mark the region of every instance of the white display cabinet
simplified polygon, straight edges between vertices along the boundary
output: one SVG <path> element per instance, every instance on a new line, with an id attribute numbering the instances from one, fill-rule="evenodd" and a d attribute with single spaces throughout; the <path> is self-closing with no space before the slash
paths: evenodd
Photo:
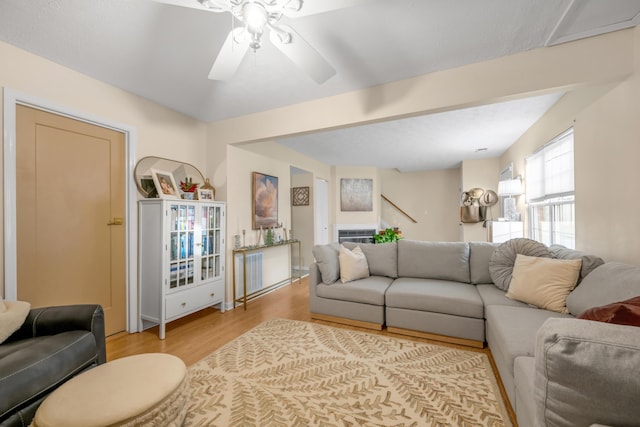
<path id="1" fill-rule="evenodd" d="M 139 264 L 138 268 L 140 291 L 140 306 L 141 320 L 145 328 L 154 324 L 159 324 L 159 337 L 165 339 L 165 325 L 169 322 L 210 306 L 219 304 L 220 310 L 224 312 L 225 290 L 225 203 L 219 202 L 149 199 L 139 200 Z"/>
<path id="2" fill-rule="evenodd" d="M 514 238 L 520 238 L 524 237 L 524 223 L 521 221 L 491 221 L 488 228 L 489 240 L 490 242 L 501 243 Z"/>

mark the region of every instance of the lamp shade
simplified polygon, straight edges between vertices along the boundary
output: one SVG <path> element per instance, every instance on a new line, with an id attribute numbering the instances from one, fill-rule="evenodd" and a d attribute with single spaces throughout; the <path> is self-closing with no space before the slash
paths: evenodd
<path id="1" fill-rule="evenodd" d="M 498 196 L 511 196 L 522 195 L 523 191 L 521 179 L 517 178 L 514 179 L 499 181 L 498 190 Z"/>

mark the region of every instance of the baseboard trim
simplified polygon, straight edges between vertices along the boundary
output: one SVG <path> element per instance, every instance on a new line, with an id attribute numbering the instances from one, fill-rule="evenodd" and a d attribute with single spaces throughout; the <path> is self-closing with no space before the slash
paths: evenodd
<path id="1" fill-rule="evenodd" d="M 410 336 L 432 340 L 467 346 L 477 348 L 484 348 L 484 342 L 474 340 L 466 339 L 435 334 L 418 331 L 387 326 L 388 332 L 398 334 Z"/>
<path id="2" fill-rule="evenodd" d="M 383 326 L 384 325 L 371 322 L 368 322 L 338 317 L 315 313 L 311 313 L 311 319 L 326 321 L 330 322 L 337 323 L 374 330 L 382 330 Z"/>

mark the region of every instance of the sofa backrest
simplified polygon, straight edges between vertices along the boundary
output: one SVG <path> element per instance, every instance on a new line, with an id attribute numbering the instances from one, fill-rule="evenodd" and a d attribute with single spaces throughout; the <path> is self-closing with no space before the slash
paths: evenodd
<path id="1" fill-rule="evenodd" d="M 499 243 L 479 242 L 469 242 L 470 281 L 474 284 L 493 284 L 493 282 L 489 270 L 489 263 L 494 250 L 498 247 Z"/>
<path id="2" fill-rule="evenodd" d="M 397 251 L 397 243 L 393 242 L 378 244 L 366 243 L 344 242 L 343 244 L 347 249 L 352 250 L 357 246 L 361 248 L 366 257 L 369 268 L 370 275 L 377 276 L 384 276 L 392 278 L 398 278 L 398 266 L 397 262 L 398 258 Z"/>
<path id="3" fill-rule="evenodd" d="M 398 276 L 446 280 L 470 283 L 469 250 L 469 245 L 465 242 L 436 242 L 404 240 L 398 241 Z"/>
<path id="4" fill-rule="evenodd" d="M 578 316 L 588 309 L 593 307 L 597 307 L 629 299 L 640 295 L 640 267 L 616 262 L 606 262 L 595 269 L 568 295 L 566 302 L 567 308 L 572 315 Z"/>

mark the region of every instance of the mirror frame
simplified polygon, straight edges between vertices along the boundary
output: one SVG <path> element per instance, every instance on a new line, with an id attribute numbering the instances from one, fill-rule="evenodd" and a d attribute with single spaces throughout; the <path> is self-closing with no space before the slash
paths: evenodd
<path id="1" fill-rule="evenodd" d="M 205 181 L 203 174 L 194 166 L 188 163 L 178 161 L 170 159 L 154 156 L 147 156 L 140 159 L 136 164 L 134 171 L 134 179 L 139 193 L 145 198 L 158 198 L 157 193 L 150 169 L 158 169 L 172 173 L 176 182 L 178 183 L 188 177 L 201 188 Z"/>

